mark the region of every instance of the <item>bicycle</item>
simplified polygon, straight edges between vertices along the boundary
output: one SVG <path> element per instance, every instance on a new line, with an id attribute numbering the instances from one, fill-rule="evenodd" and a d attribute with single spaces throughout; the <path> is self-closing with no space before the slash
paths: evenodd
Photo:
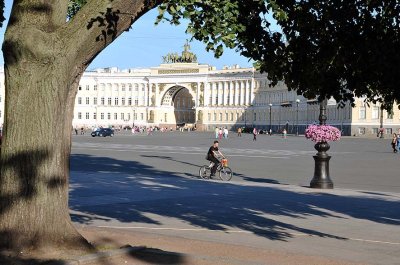
<path id="1" fill-rule="evenodd" d="M 218 172 L 218 176 L 221 180 L 225 181 L 229 181 L 232 178 L 233 174 L 232 170 L 227 166 L 227 162 L 221 163 L 221 161 L 218 165 L 216 172 Z M 199 168 L 199 174 L 200 178 L 205 179 L 211 179 L 211 170 L 214 165 L 214 163 L 210 161 L 210 165 L 205 165 Z"/>

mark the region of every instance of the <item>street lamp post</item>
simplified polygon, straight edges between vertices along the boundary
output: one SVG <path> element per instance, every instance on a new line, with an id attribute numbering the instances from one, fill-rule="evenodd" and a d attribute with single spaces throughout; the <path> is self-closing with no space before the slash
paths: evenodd
<path id="1" fill-rule="evenodd" d="M 329 189 L 333 189 L 333 183 L 329 175 L 329 161 L 331 157 L 326 152 L 331 148 L 327 142 L 323 141 L 324 142 L 319 142 L 313 147 L 319 152 L 313 157 L 315 161 L 315 165 L 314 176 L 310 184 L 310 188 Z M 326 125 L 327 118 L 326 113 L 327 100 L 326 99 L 320 103 L 320 113 L 319 117 L 320 125 Z"/>
<path id="2" fill-rule="evenodd" d="M 381 103 L 380 112 L 380 132 L 379 130 L 380 134 L 380 138 L 382 139 L 384 138 L 384 134 L 383 131 L 384 133 L 383 122 L 383 108 Z"/>
<path id="3" fill-rule="evenodd" d="M 272 105 L 270 102 L 269 107 L 269 132 L 272 132 Z"/>
<path id="4" fill-rule="evenodd" d="M 296 99 L 296 136 L 300 135 L 299 134 L 299 128 L 298 128 L 299 126 L 298 121 L 299 107 L 300 99 Z"/>

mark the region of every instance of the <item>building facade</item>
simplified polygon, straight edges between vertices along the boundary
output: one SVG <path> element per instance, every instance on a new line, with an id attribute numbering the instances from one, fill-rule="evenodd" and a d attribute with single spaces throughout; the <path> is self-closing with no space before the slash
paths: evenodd
<path id="1" fill-rule="evenodd" d="M 170 61 L 149 69 L 132 69 L 120 71 L 116 67 L 86 72 L 81 79 L 75 103 L 73 126 L 80 128 L 134 126 L 157 126 L 175 129 L 177 125 L 195 126 L 199 130 L 212 130 L 216 127 L 227 127 L 232 130 L 241 127 L 256 127 L 260 129 L 272 129 L 275 133 L 285 129 L 290 133 L 303 133 L 308 124 L 318 123 L 319 105 L 316 100 L 308 100 L 292 91 L 288 91 L 285 85 L 281 83 L 274 87 L 270 87 L 266 75 L 258 72 L 253 68 L 241 68 L 237 65 L 218 70 L 211 66 L 194 62 L 174 62 Z M 338 108 L 334 100 L 329 100 L 327 109 L 328 123 L 341 129 L 344 135 L 376 135 L 380 127 L 381 113 L 379 105 L 366 105 L 362 98 L 357 98 L 354 107 L 347 105 L 343 108 Z M 396 107 L 392 113 L 383 112 L 383 125 L 386 133 L 399 132 L 400 126 L 400 112 Z M 4 73 L 0 74 L 0 123 L 4 121 Z"/>

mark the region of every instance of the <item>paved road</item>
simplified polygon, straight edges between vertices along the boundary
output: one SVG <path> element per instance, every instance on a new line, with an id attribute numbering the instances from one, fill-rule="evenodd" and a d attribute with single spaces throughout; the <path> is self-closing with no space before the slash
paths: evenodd
<path id="1" fill-rule="evenodd" d="M 136 231 L 220 243 L 226 243 L 253 249 L 278 250 L 367 264 L 399 265 L 400 256 L 400 196 L 398 175 L 400 156 L 389 152 L 389 140 L 348 138 L 332 145 L 332 177 L 337 188 L 333 190 L 316 190 L 300 186 L 309 184 L 313 171 L 313 145 L 302 138 L 292 137 L 286 140 L 278 137 L 259 136 L 258 142 L 251 142 L 251 135 L 223 140 L 221 144 L 236 174 L 231 182 L 203 181 L 197 178 L 198 166 L 203 164 L 205 153 L 213 139 L 206 133 L 173 133 L 147 136 L 140 135 L 120 135 L 113 138 L 92 138 L 88 136 L 73 136 L 73 145 L 70 202 L 72 220 L 78 225 L 113 228 L 132 232 Z"/>
<path id="2" fill-rule="evenodd" d="M 213 140 L 211 133 L 184 133 L 175 132 L 163 134 L 159 133 L 153 136 L 137 135 L 118 135 L 112 138 L 93 138 L 87 135 L 73 137 L 73 144 L 72 171 L 84 171 L 89 167 L 94 167 L 102 171 L 131 173 L 131 171 L 139 170 L 148 175 L 158 174 L 193 178 L 197 178 L 199 166 L 205 163 L 204 157 Z M 313 156 L 316 152 L 313 147 L 313 143 L 303 137 L 290 137 L 286 139 L 274 136 L 259 135 L 258 140 L 253 143 L 251 135 L 245 133 L 241 139 L 233 135 L 228 139 L 223 139 L 220 145 L 223 151 L 229 158 L 230 166 L 235 173 L 234 181 L 290 184 L 302 186 L 308 186 L 313 176 L 314 164 Z M 390 140 L 374 139 L 345 138 L 338 142 L 332 143 L 329 153 L 331 155 L 330 172 L 335 187 L 349 189 L 396 192 L 400 191 L 400 155 L 393 154 L 390 149 Z M 110 166 L 109 163 L 122 166 Z M 100 163 L 103 159 L 107 163 Z"/>

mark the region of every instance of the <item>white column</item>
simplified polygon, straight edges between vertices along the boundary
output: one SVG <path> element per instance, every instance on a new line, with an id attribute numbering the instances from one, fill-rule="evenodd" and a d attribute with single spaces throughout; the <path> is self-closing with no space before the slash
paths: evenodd
<path id="1" fill-rule="evenodd" d="M 250 98 L 250 103 L 251 105 L 254 100 L 254 90 L 255 82 L 251 82 L 249 91 L 250 93 L 249 100 Z"/>
<path id="2" fill-rule="evenodd" d="M 158 102 L 159 96 L 159 83 L 156 83 L 154 99 L 155 99 L 155 107 L 158 107 L 159 106 Z"/>
<path id="3" fill-rule="evenodd" d="M 251 99 L 251 84 L 249 80 L 247 80 L 245 81 L 246 87 L 246 91 L 247 89 L 248 94 L 246 98 L 247 100 L 246 104 L 248 105 L 252 105 L 253 103 Z"/>
<path id="4" fill-rule="evenodd" d="M 210 83 L 210 88 L 212 100 L 211 101 L 211 105 L 214 105 L 215 103 L 216 94 L 214 88 L 214 83 Z"/>
<path id="5" fill-rule="evenodd" d="M 239 81 L 240 90 L 241 96 L 240 101 L 240 105 L 244 105 L 245 95 L 246 95 L 245 91 L 246 93 L 245 88 L 243 82 L 244 81 Z"/>
<path id="6" fill-rule="evenodd" d="M 224 91 L 224 104 L 225 106 L 229 105 L 228 98 L 229 93 L 228 84 L 225 80 L 223 83 Z"/>
<path id="7" fill-rule="evenodd" d="M 233 89 L 233 85 L 231 81 L 229 83 L 229 92 L 230 94 L 229 105 L 233 105 L 233 101 L 234 97 L 233 94 L 234 90 Z"/>
<path id="8" fill-rule="evenodd" d="M 235 105 L 239 105 L 239 95 L 240 91 L 239 90 L 237 81 L 234 81 L 233 84 L 234 84 L 235 98 Z"/>
<path id="9" fill-rule="evenodd" d="M 222 83 L 223 82 L 218 82 L 218 89 L 219 95 L 218 99 L 219 99 L 218 101 L 218 105 L 223 105 L 224 95 L 224 89 Z"/>
<path id="10" fill-rule="evenodd" d="M 200 82 L 197 82 L 196 96 L 195 103 L 195 107 L 199 107 L 200 103 L 199 101 L 200 97 Z"/>
<path id="11" fill-rule="evenodd" d="M 204 82 L 204 96 L 203 100 L 204 106 L 208 106 L 209 104 L 209 87 L 208 82 Z"/>
<path id="12" fill-rule="evenodd" d="M 244 93 L 243 94 L 243 105 L 247 105 L 248 99 L 248 89 L 246 83 L 246 81 L 241 81 L 241 85 L 243 88 Z"/>

